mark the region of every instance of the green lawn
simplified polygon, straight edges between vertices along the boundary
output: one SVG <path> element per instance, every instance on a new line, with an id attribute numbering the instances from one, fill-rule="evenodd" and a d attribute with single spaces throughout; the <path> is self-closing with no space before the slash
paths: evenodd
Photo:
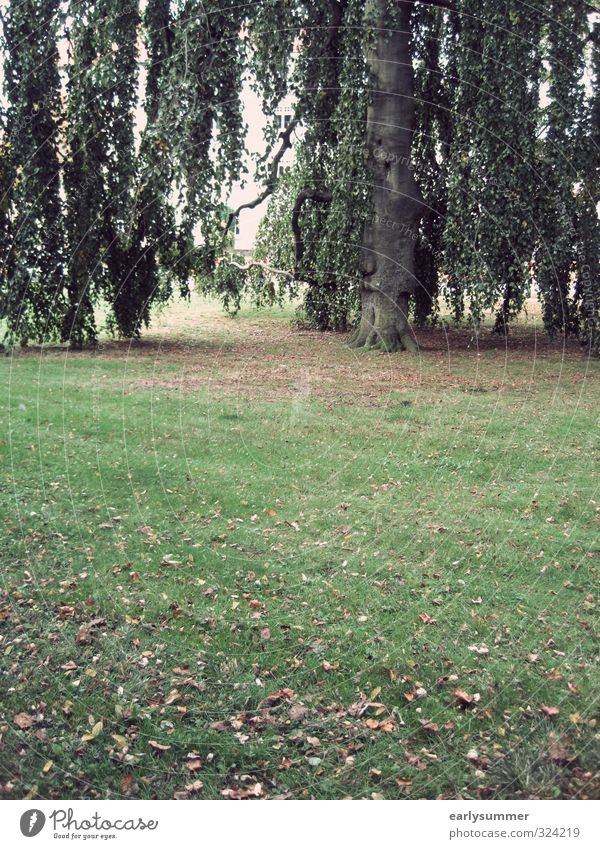
<path id="1" fill-rule="evenodd" d="M 429 332 L 421 356 L 357 354 L 344 348 L 341 335 L 293 332 L 284 314 L 246 311 L 235 321 L 200 303 L 169 315 L 136 346 L 107 344 L 88 354 L 53 349 L 18 352 L 0 361 L 2 388 L 1 542 L 3 574 L 0 614 L 0 782 L 5 798 L 199 797 L 433 798 L 600 797 L 598 570 L 600 518 L 598 412 L 600 366 L 571 348 L 564 352 L 523 330 L 507 348 L 489 341 L 478 349 L 462 333 Z"/>

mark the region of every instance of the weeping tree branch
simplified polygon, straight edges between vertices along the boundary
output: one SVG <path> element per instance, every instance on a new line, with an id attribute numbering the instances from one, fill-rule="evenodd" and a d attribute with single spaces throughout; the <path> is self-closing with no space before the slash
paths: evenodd
<path id="1" fill-rule="evenodd" d="M 296 279 L 294 273 L 284 269 L 279 269 L 271 266 L 266 262 L 257 260 L 253 260 L 247 263 L 240 263 L 227 256 L 221 258 L 220 262 L 225 262 L 230 265 L 243 271 L 247 271 L 254 267 L 258 267 L 269 273 L 282 275 L 294 280 Z"/>
<path id="2" fill-rule="evenodd" d="M 305 188 L 301 190 L 297 197 L 292 211 L 291 222 L 291 227 L 294 238 L 295 266 L 295 275 L 297 274 L 304 254 L 304 244 L 300 224 L 300 216 L 304 205 L 306 201 L 311 200 L 317 203 L 328 203 L 332 200 L 332 196 L 331 192 Z"/>
<path id="3" fill-rule="evenodd" d="M 238 217 L 242 210 L 255 208 L 265 201 L 264 200 L 272 194 L 276 186 L 278 173 L 278 167 L 286 151 L 292 147 L 291 136 L 299 121 L 298 117 L 294 117 L 286 128 L 279 135 L 281 143 L 271 163 L 267 180 L 264 190 L 253 200 L 243 203 L 230 213 L 223 226 L 223 233 L 222 238 L 225 239 L 233 223 Z"/>

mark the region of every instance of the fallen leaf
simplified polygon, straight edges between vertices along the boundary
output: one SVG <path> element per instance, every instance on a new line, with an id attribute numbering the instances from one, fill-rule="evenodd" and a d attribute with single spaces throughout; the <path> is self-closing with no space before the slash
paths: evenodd
<path id="1" fill-rule="evenodd" d="M 149 740 L 149 746 L 156 751 L 163 752 L 172 748 L 168 745 L 161 744 L 154 740 Z"/>
<path id="2" fill-rule="evenodd" d="M 174 558 L 173 555 L 167 554 L 160 560 L 160 565 L 165 566 L 177 566 L 181 565 L 181 561 Z"/>
<path id="3" fill-rule="evenodd" d="M 428 624 L 436 624 L 437 620 L 428 614 L 426 613 L 421 613 L 420 612 L 419 617 L 423 623 Z"/>
<path id="4" fill-rule="evenodd" d="M 454 694 L 457 706 L 461 709 L 465 710 L 472 707 L 474 701 L 473 697 L 466 692 L 459 689 L 455 689 Z"/>
<path id="5" fill-rule="evenodd" d="M 134 777 L 131 773 L 127 773 L 121 777 L 120 782 L 121 789 L 122 793 L 126 795 L 130 795 L 133 790 L 135 785 L 135 781 Z"/>
<path id="6" fill-rule="evenodd" d="M 559 708 L 552 706 L 548 706 L 543 703 L 540 707 L 540 711 L 548 718 L 552 718 L 558 716 L 560 712 Z"/>
<path id="7" fill-rule="evenodd" d="M 568 745 L 568 739 L 564 736 L 558 737 L 551 735 L 546 755 L 546 759 L 552 762 L 565 766 L 569 766 L 573 764 L 577 761 L 577 756 L 570 751 Z"/>
<path id="8" fill-rule="evenodd" d="M 23 730 L 29 729 L 33 724 L 33 717 L 28 714 L 24 713 L 19 713 L 14 717 L 14 721 L 17 726 L 18 727 Z"/>
<path id="9" fill-rule="evenodd" d="M 485 655 L 489 653 L 489 649 L 487 645 L 483 644 L 479 646 L 475 644 L 469 646 L 469 650 L 477 654 L 481 655 Z"/>
<path id="10" fill-rule="evenodd" d="M 171 705 L 176 701 L 182 698 L 181 693 L 175 689 L 170 691 L 165 701 L 165 705 Z"/>
<path id="11" fill-rule="evenodd" d="M 99 736 L 103 729 L 103 722 L 100 720 L 95 724 L 90 732 L 83 735 L 81 739 L 85 742 L 88 742 L 95 739 Z"/>
<path id="12" fill-rule="evenodd" d="M 294 704 L 290 709 L 289 714 L 290 720 L 294 722 L 303 720 L 307 712 L 307 708 L 301 704 Z"/>
<path id="13" fill-rule="evenodd" d="M 284 700 L 291 700 L 294 695 L 294 691 L 289 688 L 283 688 L 276 692 L 269 695 L 264 699 L 262 704 L 267 704 L 273 706 Z"/>
<path id="14" fill-rule="evenodd" d="M 237 800 L 252 798 L 257 798 L 263 795 L 263 788 L 261 783 L 256 783 L 249 788 L 241 788 L 236 786 L 231 788 L 226 788 L 221 791 L 221 795 L 225 798 Z"/>

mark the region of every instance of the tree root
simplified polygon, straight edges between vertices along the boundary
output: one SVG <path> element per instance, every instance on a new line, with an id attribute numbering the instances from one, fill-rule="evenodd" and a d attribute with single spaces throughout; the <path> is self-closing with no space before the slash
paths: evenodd
<path id="1" fill-rule="evenodd" d="M 383 337 L 374 329 L 367 333 L 361 331 L 358 327 L 351 335 L 347 343 L 348 348 L 356 350 L 361 349 L 365 351 L 378 351 L 386 353 L 392 353 L 400 351 L 405 351 L 413 353 L 417 353 L 419 350 L 418 344 L 410 332 L 405 332 L 401 334 L 396 332 L 388 334 Z"/>

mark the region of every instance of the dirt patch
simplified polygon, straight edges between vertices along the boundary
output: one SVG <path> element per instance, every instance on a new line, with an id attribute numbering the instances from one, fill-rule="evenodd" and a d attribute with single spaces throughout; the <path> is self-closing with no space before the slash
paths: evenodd
<path id="1" fill-rule="evenodd" d="M 550 376 L 546 367 L 542 377 L 557 381 L 568 362 L 569 381 L 586 380 L 586 357 L 576 340 L 551 340 L 532 322 L 516 326 L 506 340 L 485 329 L 476 337 L 471 331 L 442 326 L 416 331 L 421 353 L 414 355 L 399 353 L 391 355 L 350 351 L 346 346 L 348 334 L 296 330 L 290 323 L 290 313 L 252 314 L 232 319 L 224 315 L 217 305 L 195 297 L 190 304 L 176 304 L 162 315 L 140 341 L 104 341 L 91 353 L 95 359 L 120 360 L 131 366 L 130 388 L 194 393 L 207 391 L 248 400 L 318 400 L 327 405 L 358 404 L 368 406 L 387 406 L 392 393 L 413 395 L 426 388 L 428 392 L 455 388 L 476 393 L 530 388 L 534 374 L 537 381 L 536 361 L 551 358 L 558 364 Z M 90 351 L 78 353 L 59 347 L 43 349 L 45 356 L 90 357 Z"/>

